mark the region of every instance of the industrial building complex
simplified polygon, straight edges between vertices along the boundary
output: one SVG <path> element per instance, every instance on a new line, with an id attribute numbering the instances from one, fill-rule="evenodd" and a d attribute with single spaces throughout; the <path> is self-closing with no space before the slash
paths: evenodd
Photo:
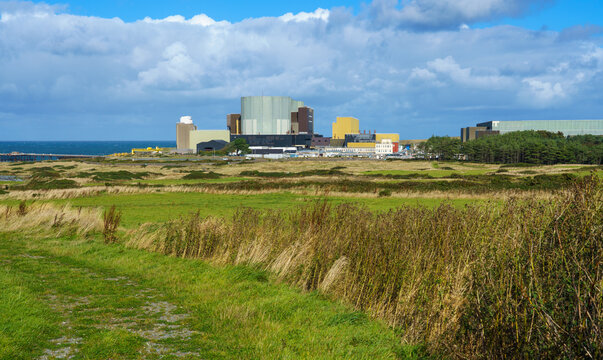
<path id="1" fill-rule="evenodd" d="M 296 100 L 285 96 L 242 96 L 240 113 L 233 113 L 226 115 L 226 128 L 217 130 L 198 130 L 190 116 L 182 116 L 177 126 L 177 153 L 194 153 L 221 150 L 229 143 L 241 138 L 249 145 L 252 155 L 264 156 L 295 156 L 301 154 L 316 156 L 356 156 L 385 157 L 394 154 L 407 153 L 411 148 L 424 140 L 401 140 L 398 133 L 379 133 L 375 130 L 360 130 L 360 119 L 352 117 L 337 117 L 332 124 L 332 135 L 328 137 L 315 133 L 315 118 L 314 109 L 305 105 L 303 101 Z M 464 142 L 487 136 L 525 130 L 543 130 L 571 136 L 588 134 L 603 135 L 603 120 L 531 120 L 527 121 L 491 121 L 479 123 L 475 126 L 461 129 L 460 139 Z"/>
<path id="2" fill-rule="evenodd" d="M 492 121 L 479 123 L 474 127 L 461 128 L 461 140 L 464 142 L 477 139 L 477 138 L 490 135 L 503 134 L 516 131 L 537 130 L 547 131 L 556 133 L 561 132 L 566 136 L 587 135 L 603 135 L 603 120 L 526 120 L 522 121 Z"/>
<path id="3" fill-rule="evenodd" d="M 380 134 L 366 130 L 361 133 L 359 120 L 352 117 L 338 117 L 333 125 L 333 137 L 327 137 L 314 133 L 314 110 L 303 102 L 282 96 L 251 96 L 241 98 L 241 112 L 228 114 L 226 118 L 226 130 L 198 130 L 189 116 L 182 117 L 177 125 L 177 152 L 196 152 L 221 149 L 229 142 L 239 139 L 244 139 L 254 153 L 263 154 L 284 154 L 297 152 L 291 150 L 314 149 L 324 149 L 323 153 L 359 155 L 386 155 L 396 153 L 399 148 L 399 134 Z"/>

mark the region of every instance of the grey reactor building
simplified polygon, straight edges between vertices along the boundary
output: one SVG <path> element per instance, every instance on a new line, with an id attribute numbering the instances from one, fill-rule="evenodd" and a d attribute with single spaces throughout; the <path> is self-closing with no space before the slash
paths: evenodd
<path id="1" fill-rule="evenodd" d="M 299 146 L 310 147 L 314 133 L 314 110 L 304 105 L 302 101 L 294 100 L 290 97 L 276 96 L 250 96 L 241 98 L 241 114 L 227 114 L 227 126 L 231 135 L 231 142 L 241 137 L 251 146 L 286 147 Z"/>
<path id="2" fill-rule="evenodd" d="M 509 133 L 510 132 L 532 130 L 542 130 L 556 133 L 561 131 L 565 136 L 588 135 L 603 135 L 603 120 L 533 120 L 511 121 L 491 121 L 479 123 L 474 127 L 461 128 L 461 138 L 462 142 L 473 140 L 484 136 Z"/>

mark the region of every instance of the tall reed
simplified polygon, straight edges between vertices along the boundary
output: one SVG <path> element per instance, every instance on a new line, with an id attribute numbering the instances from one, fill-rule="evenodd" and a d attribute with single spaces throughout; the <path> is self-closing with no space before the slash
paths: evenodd
<path id="1" fill-rule="evenodd" d="M 197 214 L 170 222 L 158 228 L 144 228 L 132 234 L 128 245 L 181 257 L 199 258 L 218 263 L 251 264 L 271 271 L 282 280 L 308 290 L 319 290 L 383 319 L 401 330 L 404 342 L 425 343 L 430 352 L 458 358 L 583 357 L 598 358 L 603 356 L 602 318 L 603 296 L 603 237 L 602 187 L 600 178 L 593 175 L 577 182 L 562 200 L 508 200 L 501 206 L 490 204 L 468 206 L 460 210 L 446 203 L 434 209 L 404 206 L 387 212 L 375 213 L 363 207 L 348 204 L 333 206 L 325 200 L 290 212 L 264 211 L 241 209 L 230 219 L 202 218 Z"/>

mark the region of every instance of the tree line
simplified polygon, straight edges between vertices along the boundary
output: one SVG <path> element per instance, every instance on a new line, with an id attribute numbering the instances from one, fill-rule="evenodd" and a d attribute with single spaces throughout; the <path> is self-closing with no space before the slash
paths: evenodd
<path id="1" fill-rule="evenodd" d="M 499 135 L 487 136 L 463 143 L 458 138 L 432 136 L 427 142 L 420 145 L 425 158 L 444 160 L 462 159 L 475 162 L 496 163 L 522 163 L 546 165 L 564 163 L 589 164 L 601 164 L 603 157 L 603 136 L 589 135 L 570 136 L 566 137 L 561 133 L 555 133 L 544 131 L 519 131 Z"/>

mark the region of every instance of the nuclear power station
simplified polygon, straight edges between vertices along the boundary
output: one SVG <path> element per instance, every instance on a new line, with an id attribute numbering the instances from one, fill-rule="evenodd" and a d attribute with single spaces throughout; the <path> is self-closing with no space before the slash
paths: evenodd
<path id="1" fill-rule="evenodd" d="M 326 148 L 335 153 L 362 155 L 366 153 L 384 155 L 397 152 L 399 145 L 399 134 L 379 134 L 375 131 L 360 131 L 360 121 L 352 117 L 338 117 L 333 126 L 333 137 L 326 137 L 315 133 L 315 118 L 314 109 L 299 101 L 287 96 L 249 96 L 241 98 L 240 113 L 231 113 L 226 116 L 226 130 L 198 130 L 190 116 L 183 116 L 177 126 L 177 144 L 179 152 L 195 152 L 221 149 L 228 143 L 238 139 L 244 139 L 249 146 L 260 152 L 271 153 L 275 149 L 282 149 L 282 152 L 298 149 Z"/>

